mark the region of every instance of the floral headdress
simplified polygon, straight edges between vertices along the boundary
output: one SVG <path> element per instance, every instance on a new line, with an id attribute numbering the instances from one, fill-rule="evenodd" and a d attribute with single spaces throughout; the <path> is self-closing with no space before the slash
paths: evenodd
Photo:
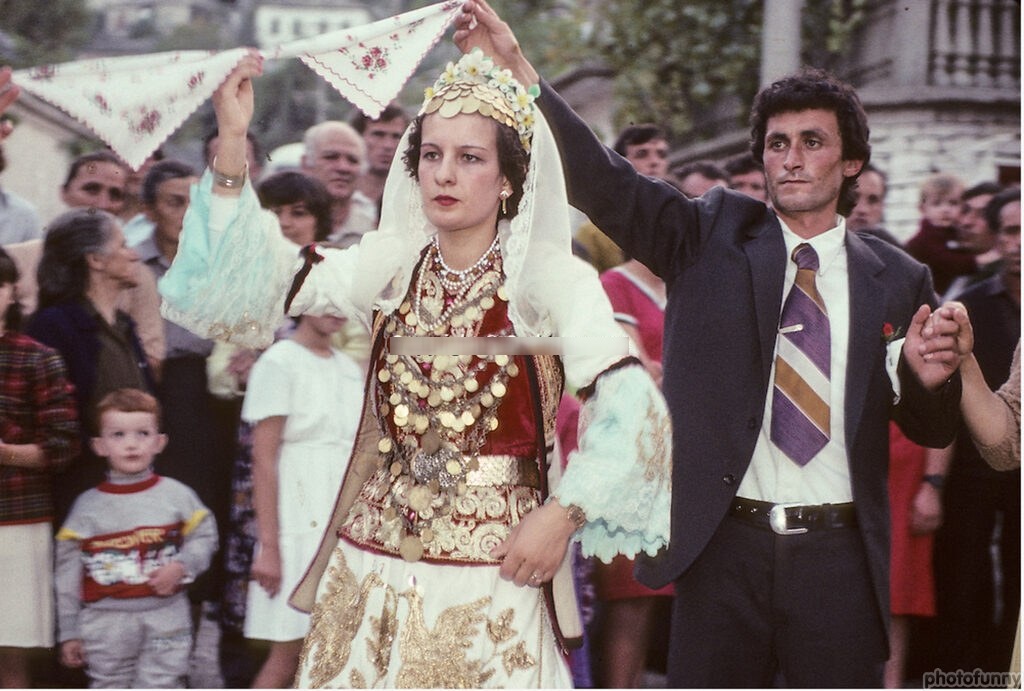
<path id="1" fill-rule="evenodd" d="M 534 101 L 538 94 L 526 89 L 514 78 L 509 70 L 500 68 L 478 48 L 474 48 L 456 63 L 449 63 L 432 87 L 427 87 L 421 114 L 437 113 L 446 119 L 461 113 L 480 113 L 516 130 L 525 149 L 530 151 L 536 117 Z"/>

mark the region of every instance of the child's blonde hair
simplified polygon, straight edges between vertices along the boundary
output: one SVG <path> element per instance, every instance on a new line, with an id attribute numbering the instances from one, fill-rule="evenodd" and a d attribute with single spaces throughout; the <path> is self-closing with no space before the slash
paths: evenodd
<path id="1" fill-rule="evenodd" d="M 920 202 L 923 203 L 932 197 L 954 196 L 958 197 L 962 195 L 965 185 L 963 181 L 955 175 L 947 173 L 935 173 L 926 178 L 921 184 L 920 189 Z"/>
<path id="2" fill-rule="evenodd" d="M 162 412 L 160 404 L 155 397 L 141 390 L 133 388 L 120 388 L 105 395 L 95 407 L 94 422 L 97 431 L 101 431 L 102 418 L 105 413 L 112 411 L 129 413 L 134 412 L 143 412 L 152 414 L 155 418 L 157 428 L 160 429 Z"/>

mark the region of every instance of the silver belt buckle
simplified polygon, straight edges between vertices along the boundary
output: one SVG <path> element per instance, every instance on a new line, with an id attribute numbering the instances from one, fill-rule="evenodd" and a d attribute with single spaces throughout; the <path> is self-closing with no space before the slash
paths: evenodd
<path id="1" fill-rule="evenodd" d="M 776 534 L 783 535 L 793 535 L 806 533 L 809 529 L 802 527 L 796 527 L 792 528 L 788 527 L 786 509 L 803 506 L 803 504 L 796 503 L 785 503 L 772 506 L 769 515 L 769 523 L 772 529 Z"/>

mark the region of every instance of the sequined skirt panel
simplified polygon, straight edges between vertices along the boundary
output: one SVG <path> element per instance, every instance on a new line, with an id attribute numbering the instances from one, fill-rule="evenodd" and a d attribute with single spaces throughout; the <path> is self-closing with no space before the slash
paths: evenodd
<path id="1" fill-rule="evenodd" d="M 495 564 L 495 560 L 489 556 L 490 551 L 508 536 L 509 530 L 541 502 L 539 489 L 521 484 L 506 484 L 493 478 L 480 477 L 460 494 L 448 498 L 439 494 L 431 499 L 431 509 L 438 512 L 432 517 L 430 535 L 421 535 L 423 547 L 422 559 L 438 562 Z M 392 497 L 406 495 L 413 482 L 406 476 L 394 477 L 385 467 L 372 475 L 363 486 L 340 532 L 348 541 L 372 551 L 399 557 L 402 538 L 402 509 L 393 505 Z M 515 457 L 482 457 L 482 469 L 494 468 L 499 460 Z M 511 470 L 518 466 L 514 463 L 509 463 Z M 537 463 L 531 459 L 530 463 L 535 468 Z"/>
<path id="2" fill-rule="evenodd" d="M 370 552 L 340 539 L 321 581 L 311 619 L 311 629 L 304 644 L 297 681 L 298 687 L 397 688 L 571 688 L 570 672 L 556 642 L 540 589 L 517 586 L 500 578 L 497 566 L 441 564 L 425 561 L 411 562 Z"/>

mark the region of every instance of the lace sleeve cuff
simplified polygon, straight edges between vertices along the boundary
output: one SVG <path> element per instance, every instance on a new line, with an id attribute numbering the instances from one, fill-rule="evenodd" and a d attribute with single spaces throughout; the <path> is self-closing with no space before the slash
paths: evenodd
<path id="1" fill-rule="evenodd" d="M 274 331 L 282 323 L 285 293 L 299 265 L 298 247 L 284 238 L 274 214 L 261 208 L 250 182 L 246 182 L 236 202 L 212 195 L 212 174 L 207 170 L 198 184 L 193 186 L 177 254 L 171 267 L 158 284 L 162 299 L 161 314 L 202 337 L 226 341 L 250 348 L 264 348 L 273 341 Z"/>
<path id="2" fill-rule="evenodd" d="M 578 505 L 587 516 L 587 522 L 577 534 L 584 556 L 596 556 L 606 562 L 619 553 L 632 557 L 641 551 L 653 556 L 669 539 L 671 491 L 671 423 L 662 395 L 644 369 L 638 365 L 609 369 L 596 380 L 593 394 L 581 410 L 579 448 L 571 457 L 558 489 L 553 494 L 563 506 Z"/>

